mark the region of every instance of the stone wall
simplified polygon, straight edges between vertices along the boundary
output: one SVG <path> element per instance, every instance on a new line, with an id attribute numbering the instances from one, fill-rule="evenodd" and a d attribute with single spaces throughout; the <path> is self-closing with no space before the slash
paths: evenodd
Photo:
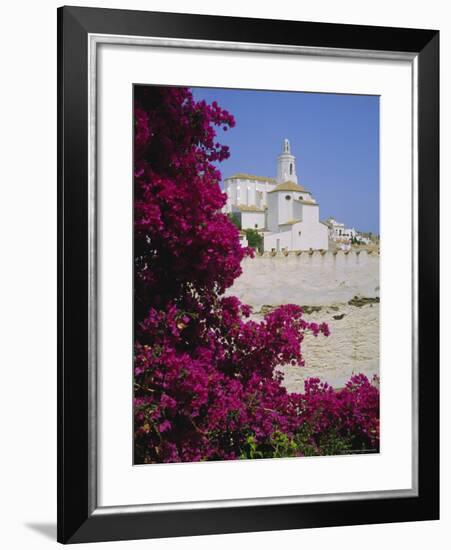
<path id="1" fill-rule="evenodd" d="M 379 254 L 365 251 L 352 251 L 348 253 L 341 251 L 335 252 L 294 252 L 273 254 L 265 253 L 254 258 L 246 258 L 242 263 L 243 273 L 227 293 L 235 295 L 258 311 L 264 305 L 279 305 L 289 303 L 301 305 L 329 305 L 347 302 L 355 296 L 372 297 L 379 297 Z"/>

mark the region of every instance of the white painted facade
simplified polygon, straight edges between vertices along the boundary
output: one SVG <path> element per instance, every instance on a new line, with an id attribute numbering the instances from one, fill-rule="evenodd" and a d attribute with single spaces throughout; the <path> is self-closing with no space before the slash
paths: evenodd
<path id="1" fill-rule="evenodd" d="M 241 227 L 244 231 L 244 229 L 250 229 L 265 230 L 265 211 L 260 212 L 250 211 L 241 211 Z"/>
<path id="2" fill-rule="evenodd" d="M 341 250 L 349 250 L 354 239 L 360 244 L 368 245 L 371 243 L 371 239 L 367 236 L 359 232 L 354 228 L 347 228 L 344 223 L 338 222 L 335 218 L 330 217 L 324 222 L 327 226 L 329 231 L 329 239 L 335 242 Z"/>
<path id="3" fill-rule="evenodd" d="M 245 233 L 240 232 L 239 237 L 239 239 L 241 247 L 245 248 L 248 247 L 248 241 Z"/>
<path id="4" fill-rule="evenodd" d="M 264 235 L 264 250 L 278 252 L 282 251 L 323 250 L 328 250 L 328 230 L 326 226 L 319 221 L 319 206 L 316 204 L 306 204 L 299 203 L 301 206 L 298 221 L 294 220 L 279 224 L 278 231 L 271 232 Z"/>
<path id="5" fill-rule="evenodd" d="M 329 229 L 329 236 L 332 241 L 346 243 L 357 237 L 357 231 L 353 228 L 346 228 L 344 223 L 339 222 L 330 216 L 325 222 Z"/>
<path id="6" fill-rule="evenodd" d="M 236 174 L 224 180 L 224 190 L 227 195 L 227 201 L 224 210 L 227 213 L 233 212 L 233 207 L 244 206 L 252 206 L 262 210 L 267 206 L 267 192 L 275 188 L 277 181 L 271 178 L 264 178 L 247 174 Z"/>

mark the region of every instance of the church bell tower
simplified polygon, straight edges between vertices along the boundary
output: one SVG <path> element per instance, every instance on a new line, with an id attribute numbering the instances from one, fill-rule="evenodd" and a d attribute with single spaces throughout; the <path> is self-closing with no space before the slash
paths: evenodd
<path id="1" fill-rule="evenodd" d="M 289 140 L 285 138 L 283 144 L 283 151 L 278 157 L 277 179 L 277 183 L 282 183 L 288 181 L 298 183 L 296 172 L 295 161 L 295 156 L 291 154 L 290 144 Z"/>

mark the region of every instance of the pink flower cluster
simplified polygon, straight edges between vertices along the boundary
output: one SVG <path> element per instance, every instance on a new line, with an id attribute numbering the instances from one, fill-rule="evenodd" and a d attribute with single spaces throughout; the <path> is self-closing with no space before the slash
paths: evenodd
<path id="1" fill-rule="evenodd" d="M 215 125 L 226 129 L 234 125 L 234 118 L 215 103 L 196 102 L 187 88 L 137 86 L 135 90 L 134 210 L 135 400 L 135 463 L 171 462 L 319 454 L 357 448 L 376 449 L 378 444 L 378 390 L 364 377 L 356 377 L 339 393 L 315 380 L 309 381 L 304 394 L 289 394 L 282 384 L 282 375 L 275 370 L 278 365 L 288 363 L 303 366 L 302 345 L 305 333 L 329 335 L 328 325 L 307 322 L 300 307 L 293 305 L 282 306 L 267 314 L 260 323 L 250 319 L 251 308 L 232 296 L 224 297 L 224 292 L 241 273 L 241 259 L 253 252 L 240 246 L 238 230 L 220 210 L 226 199 L 219 186 L 220 174 L 212 163 L 228 158 L 228 149 L 216 142 Z"/>
<path id="2" fill-rule="evenodd" d="M 377 377 L 371 383 L 365 375 L 359 374 L 352 377 L 346 384 L 344 389 L 336 391 L 326 383 L 322 382 L 317 378 L 311 378 L 305 382 L 305 393 L 300 396 L 300 404 L 304 421 L 310 426 L 315 444 L 320 443 L 323 434 L 334 432 L 343 437 L 352 437 L 354 448 L 378 450 L 379 442 L 379 394 Z"/>

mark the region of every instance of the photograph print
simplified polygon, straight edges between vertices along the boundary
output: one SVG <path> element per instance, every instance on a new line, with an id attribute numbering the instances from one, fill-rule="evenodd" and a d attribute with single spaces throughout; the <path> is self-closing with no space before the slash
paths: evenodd
<path id="1" fill-rule="evenodd" d="M 134 464 L 144 464 L 346 455 L 379 452 L 379 308 L 380 304 L 379 153 L 379 96 L 145 85 L 134 85 L 134 139 L 133 170 L 134 192 L 134 371 L 133 376 Z"/>

